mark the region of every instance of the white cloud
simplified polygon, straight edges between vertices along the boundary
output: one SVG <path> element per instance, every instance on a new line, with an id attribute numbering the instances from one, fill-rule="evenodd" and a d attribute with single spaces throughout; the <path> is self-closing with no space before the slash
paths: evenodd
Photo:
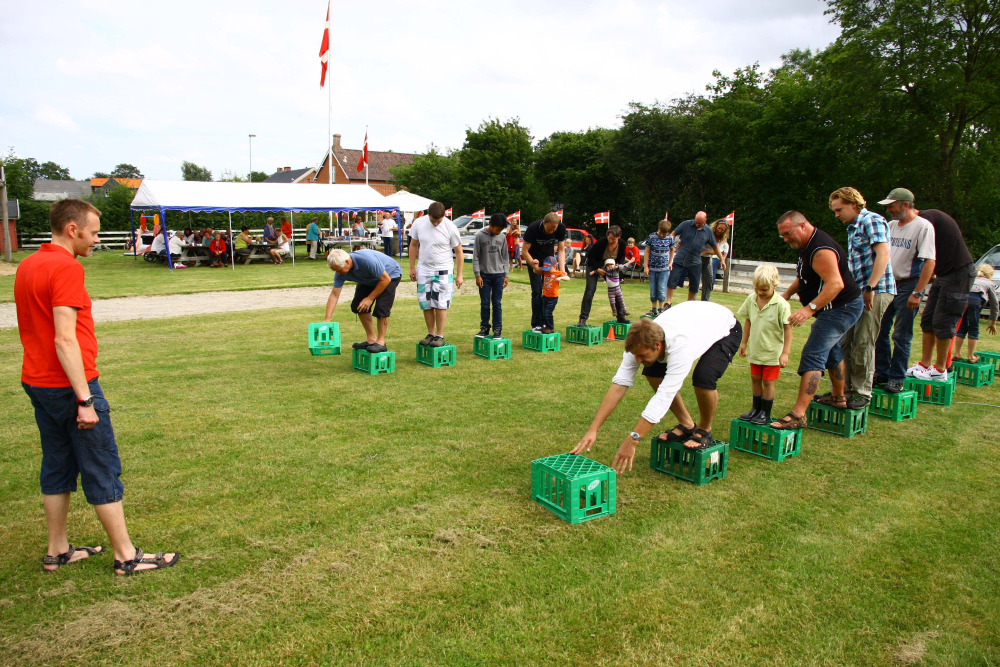
<path id="1" fill-rule="evenodd" d="M 519 117 L 537 139 L 556 131 L 615 125 L 630 101 L 650 102 L 703 92 L 714 68 L 727 73 L 758 60 L 765 69 L 780 64 L 780 55 L 793 48 L 822 48 L 839 34 L 826 18 L 821 0 L 685 0 L 598 2 L 517 0 L 489 4 L 455 0 L 386 0 L 376 9 L 366 3 L 343 3 L 333 8 L 330 78 L 334 86 L 333 132 L 342 133 L 345 147 L 360 148 L 367 123 L 371 150 L 422 151 L 429 145 L 461 147 L 466 127 L 476 127 L 485 117 Z M 65 164 L 75 174 L 106 171 L 122 161 L 135 164 L 152 178 L 180 178 L 179 162 L 191 159 L 219 173 L 226 169 L 243 174 L 248 168 L 247 134 L 254 133 L 253 168 L 308 167 L 319 161 L 327 141 L 327 91 L 320 89 L 318 51 L 327 3 L 319 0 L 277 5 L 263 0 L 176 1 L 169 4 L 87 0 L 55 0 L 49 3 L 19 3 L 5 15 L 4 30 L 20 36 L 16 47 L 0 40 L 0 68 L 18 97 L 0 96 L 0 115 L 15 128 L 18 153 Z M 75 131 L 80 150 L 65 143 L 60 132 Z M 53 37 L 59 39 L 59 49 L 46 56 Z M 25 61 L 25 51 L 42 55 Z M 46 24 L 44 34 L 32 27 Z"/>

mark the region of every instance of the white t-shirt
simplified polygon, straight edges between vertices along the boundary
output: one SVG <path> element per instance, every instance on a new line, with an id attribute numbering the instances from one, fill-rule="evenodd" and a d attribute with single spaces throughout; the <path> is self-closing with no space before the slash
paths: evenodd
<path id="1" fill-rule="evenodd" d="M 151 252 L 159 252 L 165 249 L 166 245 L 162 233 L 160 234 L 156 234 L 153 239 L 149 248 Z"/>
<path id="2" fill-rule="evenodd" d="M 445 216 L 436 227 L 429 216 L 423 216 L 412 223 L 410 230 L 411 237 L 419 242 L 418 260 L 420 269 L 436 271 L 441 271 L 453 268 L 455 260 L 453 253 L 453 248 L 460 248 L 461 244 L 459 232 L 450 219 Z"/>
<path id="3" fill-rule="evenodd" d="M 396 222 L 391 218 L 386 218 L 381 224 L 381 236 L 386 237 L 392 237 L 394 231 L 398 228 Z"/>
<path id="4" fill-rule="evenodd" d="M 917 215 L 915 219 L 904 225 L 894 219 L 889 222 L 890 248 L 890 262 L 894 276 L 897 281 L 919 277 L 926 259 L 936 260 L 935 235 L 935 229 L 929 221 Z"/>
<path id="5" fill-rule="evenodd" d="M 736 322 L 736 318 L 727 307 L 708 301 L 689 301 L 678 304 L 653 320 L 665 333 L 665 348 L 664 361 L 667 367 L 665 376 L 641 416 L 651 423 L 658 423 L 668 411 L 675 396 L 680 390 L 695 361 L 719 340 L 727 336 Z M 635 375 L 643 366 L 632 353 L 625 352 L 620 367 L 612 380 L 613 384 L 629 387 L 634 386 Z"/>
<path id="6" fill-rule="evenodd" d="M 170 254 L 181 254 L 183 250 L 182 243 L 183 245 L 183 241 L 179 236 L 173 235 L 169 240 Z"/>

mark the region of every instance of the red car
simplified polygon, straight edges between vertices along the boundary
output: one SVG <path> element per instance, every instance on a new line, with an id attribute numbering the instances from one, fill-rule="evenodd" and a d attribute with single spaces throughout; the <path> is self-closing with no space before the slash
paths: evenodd
<path id="1" fill-rule="evenodd" d="M 579 250 L 583 248 L 585 237 L 592 236 L 589 232 L 581 229 L 571 228 L 567 228 L 568 235 L 570 244 L 574 249 Z"/>

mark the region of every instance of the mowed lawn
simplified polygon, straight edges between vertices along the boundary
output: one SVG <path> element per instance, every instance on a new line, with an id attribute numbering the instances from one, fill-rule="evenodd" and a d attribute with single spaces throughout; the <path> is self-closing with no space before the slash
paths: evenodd
<path id="1" fill-rule="evenodd" d="M 589 348 L 565 344 L 560 352 L 542 355 L 521 349 L 518 335 L 529 319 L 528 294 L 515 292 L 506 299 L 507 332 L 516 338 L 513 360 L 490 362 L 472 355 L 472 335 L 478 327 L 478 298 L 459 297 L 450 314 L 448 338 L 458 345 L 458 366 L 438 370 L 415 363 L 415 342 L 425 333 L 415 299 L 397 301 L 388 339 L 398 358 L 396 373 L 372 378 L 351 369 L 350 356 L 311 357 L 306 347 L 306 324 L 321 318 L 320 309 L 286 309 L 98 325 L 99 363 L 123 458 L 126 508 L 134 541 L 148 551 L 179 550 L 184 556 L 173 570 L 117 578 L 108 555 L 49 574 L 40 571 L 46 535 L 38 489 L 39 446 L 32 411 L 17 381 L 21 350 L 15 329 L 0 330 L 0 361 L 7 370 L 0 388 L 0 532 L 0 663 L 15 665 L 764 665 L 1000 665 L 1000 388 L 957 388 L 957 401 L 993 405 L 920 406 L 917 420 L 898 424 L 872 418 L 867 435 L 847 440 L 807 430 L 801 455 L 779 464 L 733 451 L 726 479 L 698 488 L 648 469 L 648 441 L 640 445 L 634 471 L 618 477 L 618 514 L 576 526 L 567 525 L 530 500 L 529 461 L 569 450 L 585 431 L 622 355 L 621 342 Z M 593 458 L 608 464 L 651 394 L 640 381 L 602 431 Z M 749 370 L 739 358 L 723 379 L 716 436 L 727 438 L 729 419 L 749 408 Z M 77 493 L 70 516 L 71 542 L 108 544 L 92 511 Z M 572 280 L 555 314 L 560 331 L 575 318 L 583 284 Z M 785 373 L 780 381 L 776 413 L 788 411 L 798 377 Z M 358 339 L 361 327 L 345 309 L 337 312 L 346 344 Z M 626 286 L 627 300 L 636 315 L 647 306 L 645 286 Z M 607 317 L 606 295 L 597 293 L 594 321 Z M 799 330 L 793 348 L 793 368 L 807 332 Z M 719 295 L 715 299 L 735 309 L 743 297 Z"/>

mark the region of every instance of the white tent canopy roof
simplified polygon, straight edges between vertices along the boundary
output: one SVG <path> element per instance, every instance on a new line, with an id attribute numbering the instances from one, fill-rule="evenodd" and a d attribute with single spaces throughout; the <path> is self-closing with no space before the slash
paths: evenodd
<path id="1" fill-rule="evenodd" d="M 384 198 L 386 201 L 391 203 L 402 211 L 407 213 L 425 210 L 435 201 L 404 190 L 401 190 Z"/>
<path id="2" fill-rule="evenodd" d="M 343 184 L 291 184 L 181 181 L 144 179 L 131 205 L 132 209 L 152 209 L 198 211 L 336 211 L 397 210 L 398 206 L 370 186 Z"/>

